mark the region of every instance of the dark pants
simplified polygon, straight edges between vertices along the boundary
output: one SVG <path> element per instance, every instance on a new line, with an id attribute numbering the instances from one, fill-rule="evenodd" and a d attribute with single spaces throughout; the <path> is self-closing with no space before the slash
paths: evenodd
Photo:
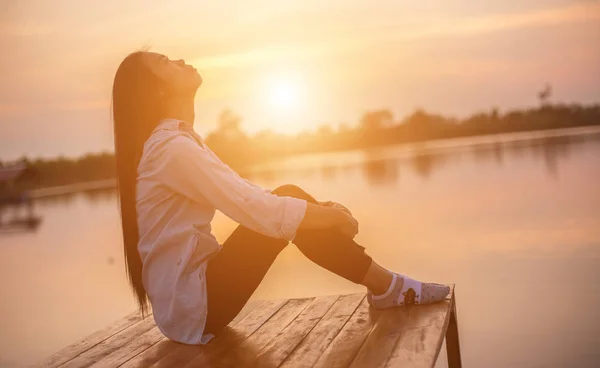
<path id="1" fill-rule="evenodd" d="M 278 255 L 289 243 L 285 240 L 272 238 L 258 233 L 239 225 L 225 242 L 221 251 L 209 261 L 206 273 L 208 314 L 205 332 L 216 335 L 237 315 L 261 282 L 270 267 Z M 364 248 L 336 229 L 298 231 L 293 242 L 304 255 L 320 266 L 354 283 L 361 283 L 372 261 L 371 257 L 364 253 Z M 298 187 L 291 185 L 284 185 L 273 191 L 275 195 L 294 197 L 306 200 L 311 203 L 317 203 L 315 199 Z"/>

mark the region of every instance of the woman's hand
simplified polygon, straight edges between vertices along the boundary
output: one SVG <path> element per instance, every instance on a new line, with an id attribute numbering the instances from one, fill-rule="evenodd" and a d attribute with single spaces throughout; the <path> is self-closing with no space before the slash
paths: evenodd
<path id="1" fill-rule="evenodd" d="M 345 235 L 353 239 L 358 232 L 358 221 L 351 215 L 349 210 L 345 207 L 331 201 L 329 205 L 322 205 L 320 201 L 318 204 L 307 203 L 307 209 L 299 228 L 304 229 L 314 229 L 337 228 Z"/>
<path id="2" fill-rule="evenodd" d="M 352 215 L 351 211 L 346 207 L 336 202 L 330 201 L 327 201 L 323 202 L 317 202 L 322 206 L 336 208 L 341 209 L 348 213 L 350 215 Z"/>
<path id="3" fill-rule="evenodd" d="M 349 237 L 353 239 L 357 235 L 359 230 L 358 227 L 358 222 L 350 213 L 344 206 L 338 205 L 342 208 L 331 206 L 340 212 L 340 222 L 338 227 L 342 233 Z"/>

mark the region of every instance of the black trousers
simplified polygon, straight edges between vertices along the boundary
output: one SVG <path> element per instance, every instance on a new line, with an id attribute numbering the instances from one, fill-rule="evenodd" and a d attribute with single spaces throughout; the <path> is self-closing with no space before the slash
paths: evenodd
<path id="1" fill-rule="evenodd" d="M 239 226 L 224 243 L 222 250 L 209 261 L 206 272 L 207 286 L 207 307 L 208 311 L 205 332 L 217 335 L 240 311 L 254 292 L 278 255 L 289 243 L 285 240 L 272 238 L 253 231 L 243 226 Z M 336 229 L 326 230 L 299 230 L 293 242 L 304 255 L 320 266 L 354 283 L 361 283 L 372 261 L 371 257 L 364 252 L 364 248 Z M 285 185 L 273 190 L 273 194 L 304 199 L 312 203 L 318 203 L 315 199 L 297 186 Z"/>

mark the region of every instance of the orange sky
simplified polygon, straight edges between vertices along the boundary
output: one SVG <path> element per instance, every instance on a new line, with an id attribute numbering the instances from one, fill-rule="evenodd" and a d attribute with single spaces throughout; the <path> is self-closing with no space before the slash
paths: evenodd
<path id="1" fill-rule="evenodd" d="M 537 104 L 536 93 L 547 80 L 554 86 L 554 101 L 589 103 L 600 101 L 600 1 L 514 0 L 482 4 L 467 0 L 407 1 L 207 1 L 189 0 L 149 1 L 3 0 L 0 4 L 0 43 L 4 51 L 0 59 L 2 86 L 0 90 L 0 159 L 12 159 L 23 154 L 38 156 L 76 155 L 112 149 L 110 113 L 110 90 L 116 66 L 126 54 L 148 44 L 153 50 L 194 63 L 206 81 L 198 95 L 196 127 L 199 132 L 213 129 L 218 113 L 227 106 L 242 115 L 244 128 L 252 132 L 267 128 L 287 132 L 316 129 L 321 124 L 355 123 L 366 109 L 387 107 L 400 117 L 419 107 L 445 114 L 462 116 L 497 105 L 501 110 Z M 273 94 L 283 89 L 289 96 L 280 100 Z"/>

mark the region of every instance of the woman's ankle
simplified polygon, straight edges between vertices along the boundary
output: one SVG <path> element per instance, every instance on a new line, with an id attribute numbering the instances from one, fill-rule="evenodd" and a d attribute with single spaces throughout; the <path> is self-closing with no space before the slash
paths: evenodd
<path id="1" fill-rule="evenodd" d="M 365 286 L 375 295 L 380 295 L 386 293 L 392 283 L 393 277 L 393 273 L 379 265 L 373 260 L 365 275 L 361 284 Z"/>

